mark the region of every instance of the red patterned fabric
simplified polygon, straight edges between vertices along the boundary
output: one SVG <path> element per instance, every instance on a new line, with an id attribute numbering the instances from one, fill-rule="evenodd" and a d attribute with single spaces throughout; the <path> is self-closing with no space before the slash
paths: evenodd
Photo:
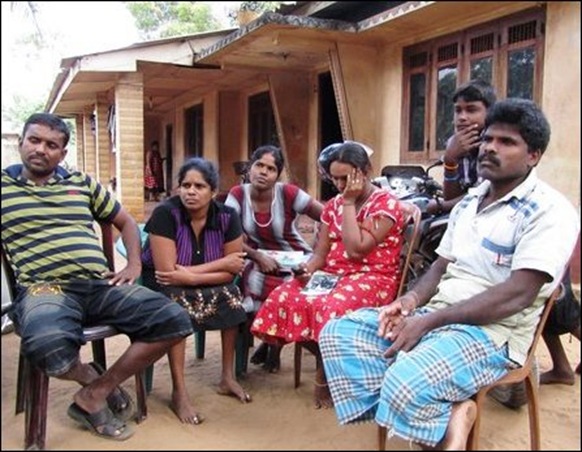
<path id="1" fill-rule="evenodd" d="M 261 307 L 256 316 L 251 329 L 252 333 L 266 342 L 282 344 L 291 342 L 317 340 L 321 329 L 329 319 L 342 316 L 346 313 L 362 307 L 373 307 L 388 304 L 395 298 L 400 278 L 400 256 L 403 240 L 404 219 L 398 200 L 386 191 L 376 190 L 356 215 L 360 223 L 369 218 L 389 217 L 396 223 L 386 238 L 361 261 L 355 261 L 348 259 L 342 239 L 341 229 L 343 205 L 343 199 L 340 194 L 327 203 L 322 214 L 322 222 L 328 225 L 331 248 L 323 270 L 342 276 L 331 293 L 325 295 L 307 296 L 301 293 L 303 285 L 295 279 L 284 283 L 273 290 Z"/>

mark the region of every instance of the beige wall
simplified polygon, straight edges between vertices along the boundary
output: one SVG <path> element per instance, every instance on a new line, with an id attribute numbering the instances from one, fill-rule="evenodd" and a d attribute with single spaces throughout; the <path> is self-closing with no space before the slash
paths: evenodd
<path id="1" fill-rule="evenodd" d="M 539 171 L 540 177 L 547 181 L 567 196 L 580 212 L 580 177 L 581 173 L 580 156 L 580 24 L 580 2 L 553 2 L 547 4 L 547 13 L 542 107 L 547 115 L 552 129 L 550 144 L 540 164 Z M 573 283 L 580 284 L 580 239 L 573 255 L 571 274 Z"/>
<path id="2" fill-rule="evenodd" d="M 540 176 L 566 195 L 580 211 L 580 94 L 580 2 L 553 2 L 547 4 L 547 12 L 542 107 L 550 122 L 552 129 L 550 144 L 540 164 L 539 171 Z"/>
<path id="3" fill-rule="evenodd" d="M 400 158 L 402 115 L 402 49 L 398 47 L 385 47 L 379 55 L 380 66 L 378 84 L 378 88 L 382 95 L 378 97 L 377 105 L 378 111 L 378 143 L 376 147 L 373 162 L 375 173 L 379 174 L 382 167 L 400 163 Z"/>
<path id="4" fill-rule="evenodd" d="M 242 161 L 247 160 L 246 154 L 243 154 L 241 145 L 242 137 L 243 124 L 241 120 L 244 114 L 244 106 L 246 100 L 239 91 L 226 91 L 220 93 L 219 102 L 219 150 L 220 178 L 220 189 L 223 191 L 239 182 L 238 176 L 235 174 L 232 163 L 236 161 Z"/>

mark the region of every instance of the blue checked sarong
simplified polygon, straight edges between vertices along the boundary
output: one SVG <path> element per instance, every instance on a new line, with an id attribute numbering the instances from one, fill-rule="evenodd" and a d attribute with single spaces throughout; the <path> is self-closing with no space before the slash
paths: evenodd
<path id="1" fill-rule="evenodd" d="M 388 437 L 396 435 L 406 440 L 434 447 L 445 435 L 453 403 L 467 400 L 481 388 L 501 378 L 513 364 L 508 358 L 507 347 L 498 348 L 479 326 L 455 324 L 438 328 L 426 334 L 410 352 L 398 352 L 395 358 L 387 359 L 382 355 L 392 342 L 377 336 L 379 308 L 363 308 L 327 323 L 320 334 L 319 343 L 326 375 L 339 424 L 354 424 L 373 420 L 388 429 Z M 426 309 L 420 309 L 414 315 L 426 314 Z"/>

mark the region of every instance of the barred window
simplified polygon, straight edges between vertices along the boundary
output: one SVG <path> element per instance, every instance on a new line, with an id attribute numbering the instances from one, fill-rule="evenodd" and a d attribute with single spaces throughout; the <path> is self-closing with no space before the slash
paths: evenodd
<path id="1" fill-rule="evenodd" d="M 541 79 L 543 56 L 545 11 L 537 8 L 446 36 L 441 37 L 406 48 L 403 53 L 404 75 L 404 92 L 403 99 L 404 121 L 401 160 L 405 162 L 421 162 L 438 158 L 443 154 L 448 138 L 453 134 L 453 93 L 459 85 L 473 79 L 479 78 L 487 81 L 495 87 L 498 98 L 517 97 L 527 98 L 539 102 L 541 98 Z"/>

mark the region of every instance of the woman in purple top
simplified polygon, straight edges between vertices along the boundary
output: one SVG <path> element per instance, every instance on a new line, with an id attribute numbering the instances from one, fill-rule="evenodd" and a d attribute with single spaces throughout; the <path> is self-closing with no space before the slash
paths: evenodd
<path id="1" fill-rule="evenodd" d="M 144 285 L 164 293 L 184 307 L 190 315 L 195 331 L 220 329 L 222 341 L 222 373 L 218 391 L 220 394 L 233 395 L 245 403 L 251 401 L 251 397 L 238 383 L 233 371 L 235 342 L 239 324 L 246 320 L 241 293 L 234 281 L 243 268 L 242 233 L 239 217 L 233 209 L 213 200 L 218 184 L 218 174 L 212 163 L 204 159 L 195 157 L 186 161 L 178 172 L 178 194 L 157 206 L 145 227 L 148 236 L 142 255 L 143 270 L 142 275 Z M 185 354 L 185 340 L 170 349 L 168 353 L 173 383 L 171 408 L 183 423 L 198 424 L 203 420 L 193 407 L 186 389 L 184 376 Z"/>

